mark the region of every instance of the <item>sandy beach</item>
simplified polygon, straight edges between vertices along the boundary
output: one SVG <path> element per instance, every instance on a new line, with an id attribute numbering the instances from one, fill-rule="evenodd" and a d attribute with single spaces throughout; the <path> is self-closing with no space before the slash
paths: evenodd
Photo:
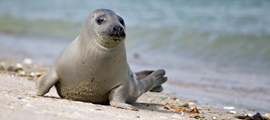
<path id="1" fill-rule="evenodd" d="M 82 120 L 90 119 L 94 120 L 97 119 L 121 120 L 134 119 L 150 120 L 165 119 L 214 119 L 225 120 L 236 119 L 235 116 L 244 115 L 236 112 L 232 109 L 230 110 L 220 109 L 207 105 L 199 105 L 196 100 L 190 100 L 176 96 L 170 93 L 163 92 L 157 93 L 148 92 L 141 96 L 133 105 L 139 109 L 139 111 L 134 111 L 115 108 L 107 105 L 92 104 L 92 103 L 62 99 L 58 96 L 54 88 L 43 97 L 37 96 L 35 90 L 35 86 L 37 78 L 40 74 L 45 74 L 48 69 L 47 66 L 28 63 L 20 63 L 15 61 L 4 59 L 0 59 L 1 66 L 0 83 L 0 105 L 2 109 L 0 111 L 0 120 L 33 120 L 38 119 L 42 120 L 48 119 L 52 120 L 73 119 L 78 119 Z M 165 109 L 164 106 L 167 102 L 174 107 L 179 106 L 184 109 L 189 110 L 195 108 L 199 109 L 199 113 L 192 114 L 190 113 Z"/>
<path id="2" fill-rule="evenodd" d="M 260 119 L 269 119 L 270 113 L 270 36 L 270 17 L 266 15 L 270 9 L 270 1 L 225 1 L 221 0 L 213 1 L 166 1 L 162 0 L 148 1 L 125 1 L 121 0 L 109 1 L 104 0 L 94 1 L 89 0 L 75 1 L 61 0 L 57 1 L 13 0 L 11 1 L 1 1 L 0 8 L 0 114 L 0 120 L 43 119 L 110 119 L 114 120 L 139 119 L 145 120 L 158 119 L 192 119 L 209 120 L 213 119 L 222 120 L 246 119 L 260 112 Z M 36 95 L 35 88 L 38 77 L 47 73 L 49 69 L 62 50 L 78 36 L 89 13 L 100 8 L 110 9 L 114 11 L 124 19 L 126 27 L 125 31 L 127 36 L 125 40 L 127 61 L 132 71 L 136 72 L 144 70 L 151 70 L 164 69 L 168 78 L 167 82 L 163 84 L 164 91 L 160 93 L 149 92 L 142 95 L 133 105 L 140 111 L 132 111 L 115 108 L 108 105 L 101 105 L 78 101 L 73 101 L 60 98 L 56 92 L 55 88 L 51 89 L 49 93 L 42 97 Z"/>

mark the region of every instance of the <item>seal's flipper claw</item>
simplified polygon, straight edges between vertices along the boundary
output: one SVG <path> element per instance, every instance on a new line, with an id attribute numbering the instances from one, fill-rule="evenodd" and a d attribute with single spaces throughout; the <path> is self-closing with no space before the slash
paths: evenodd
<path id="1" fill-rule="evenodd" d="M 110 103 L 111 106 L 124 109 L 128 110 L 132 110 L 137 111 L 139 110 L 135 107 L 126 103 L 119 103 L 112 101 Z"/>
<path id="2" fill-rule="evenodd" d="M 150 90 L 150 92 L 162 92 L 163 91 L 163 87 L 161 86 L 157 86 L 159 87 L 156 87 Z"/>
<path id="3" fill-rule="evenodd" d="M 139 80 L 140 80 L 146 77 L 155 71 L 151 70 L 143 70 L 145 71 L 136 72 L 135 74 L 137 75 L 138 79 Z"/>

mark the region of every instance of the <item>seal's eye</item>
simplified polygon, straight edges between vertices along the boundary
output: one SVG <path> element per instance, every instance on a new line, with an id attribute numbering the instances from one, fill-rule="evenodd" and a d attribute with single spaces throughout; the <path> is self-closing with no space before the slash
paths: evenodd
<path id="1" fill-rule="evenodd" d="M 125 25 L 124 21 L 125 20 L 121 19 L 118 21 L 123 25 Z"/>
<path id="2" fill-rule="evenodd" d="M 98 25 L 100 25 L 105 22 L 105 19 L 103 18 L 98 18 L 96 21 Z"/>

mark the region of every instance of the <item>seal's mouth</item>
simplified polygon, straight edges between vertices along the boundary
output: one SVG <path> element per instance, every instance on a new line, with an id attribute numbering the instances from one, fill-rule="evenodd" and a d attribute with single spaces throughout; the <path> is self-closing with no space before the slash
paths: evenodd
<path id="1" fill-rule="evenodd" d="M 118 41 L 121 41 L 121 39 L 111 39 L 116 42 Z"/>

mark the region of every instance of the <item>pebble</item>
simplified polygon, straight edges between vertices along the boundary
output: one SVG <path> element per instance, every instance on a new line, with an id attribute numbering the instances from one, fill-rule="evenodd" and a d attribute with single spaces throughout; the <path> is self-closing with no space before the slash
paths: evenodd
<path id="1" fill-rule="evenodd" d="M 31 107 L 33 108 L 34 106 L 28 103 L 24 106 Z"/>
<path id="2" fill-rule="evenodd" d="M 18 68 L 22 68 L 22 64 L 18 63 L 16 63 L 16 67 Z"/>
<path id="3" fill-rule="evenodd" d="M 189 107 L 190 106 L 193 106 L 197 104 L 194 102 L 188 102 Z"/>
<path id="4" fill-rule="evenodd" d="M 0 66 L 0 71 L 5 71 L 5 70 L 4 66 Z"/>
<path id="5" fill-rule="evenodd" d="M 7 70 L 11 72 L 16 72 L 24 70 L 22 69 L 22 65 L 21 67 L 19 63 L 18 65 L 15 66 L 17 67 L 9 66 Z"/>
<path id="6" fill-rule="evenodd" d="M 24 71 L 20 71 L 18 72 L 19 76 L 26 76 L 26 72 Z"/>
<path id="7" fill-rule="evenodd" d="M 20 99 L 24 99 L 24 97 L 17 97 L 17 99 L 22 100 Z"/>
<path id="8" fill-rule="evenodd" d="M 26 64 L 32 64 L 33 63 L 32 59 L 26 58 L 24 60 L 25 65 Z"/>
<path id="9" fill-rule="evenodd" d="M 218 118 L 216 117 L 212 117 L 213 120 L 214 118 L 214 120 Z"/>
<path id="10" fill-rule="evenodd" d="M 238 112 L 234 111 L 230 111 L 227 113 L 232 114 L 236 114 Z"/>
<path id="11" fill-rule="evenodd" d="M 190 118 L 201 119 L 202 119 L 202 117 L 198 115 L 194 115 L 196 116 L 190 116 Z"/>
<path id="12" fill-rule="evenodd" d="M 223 109 L 231 110 L 235 109 L 235 107 L 223 107 Z"/>
<path id="13" fill-rule="evenodd" d="M 34 77 L 36 75 L 34 74 L 36 73 L 32 72 L 31 71 L 30 76 Z"/>
<path id="14" fill-rule="evenodd" d="M 135 118 L 140 118 L 140 116 L 135 116 Z"/>
<path id="15" fill-rule="evenodd" d="M 41 73 L 39 72 L 37 72 L 35 73 L 36 77 L 40 77 L 41 75 Z"/>
<path id="16" fill-rule="evenodd" d="M 266 118 L 270 119 L 270 114 L 268 113 L 267 113 L 263 116 Z"/>
<path id="17" fill-rule="evenodd" d="M 180 106 L 184 107 L 189 107 L 189 104 L 187 103 L 185 103 Z"/>
<path id="18" fill-rule="evenodd" d="M 175 96 L 170 99 L 175 100 L 178 98 Z"/>
<path id="19" fill-rule="evenodd" d="M 9 71 L 15 71 L 15 68 L 12 66 L 10 66 L 6 69 Z"/>

